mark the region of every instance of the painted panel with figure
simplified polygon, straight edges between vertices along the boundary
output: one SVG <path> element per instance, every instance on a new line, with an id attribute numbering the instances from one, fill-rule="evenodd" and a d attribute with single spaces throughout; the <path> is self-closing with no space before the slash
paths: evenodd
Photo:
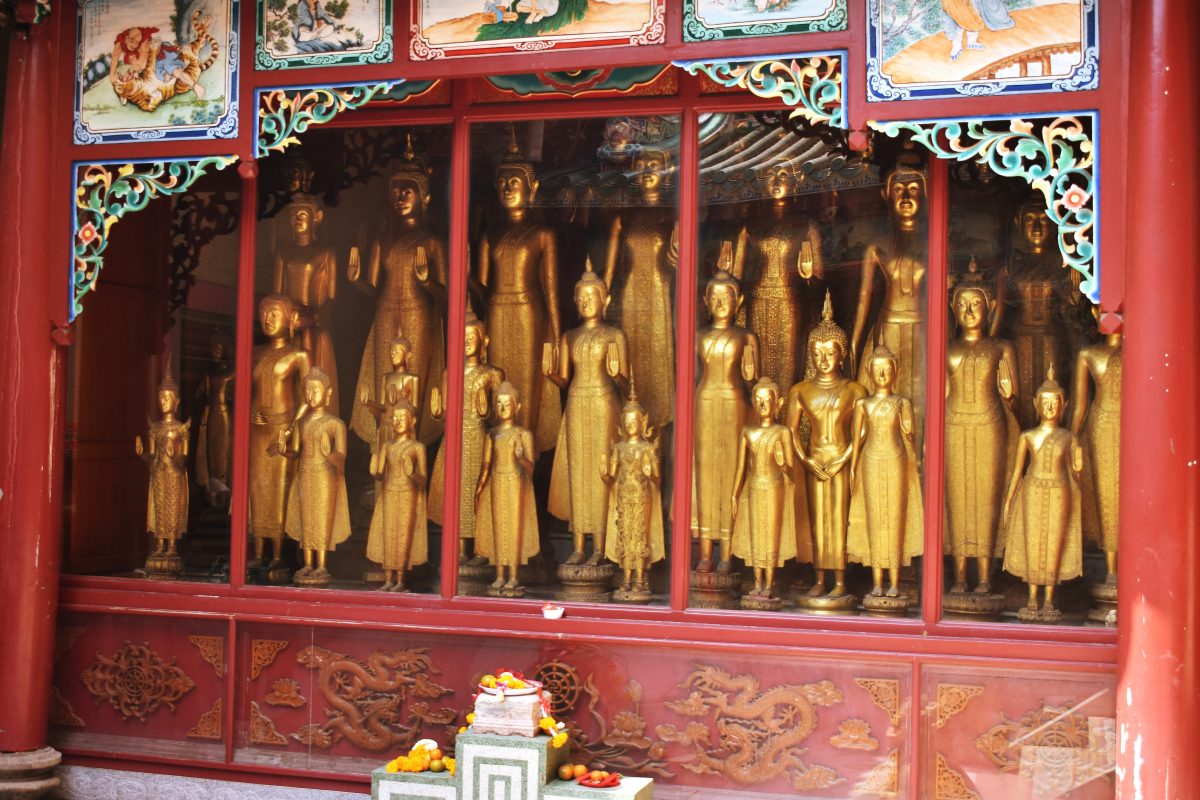
<path id="1" fill-rule="evenodd" d="M 848 23 L 847 0 L 684 0 L 684 41 L 702 41 L 735 37 L 846 30 Z"/>
<path id="2" fill-rule="evenodd" d="M 81 0 L 78 7 L 74 141 L 81 144 L 162 139 L 235 138 L 237 133 L 238 0 Z"/>
<path id="3" fill-rule="evenodd" d="M 260 70 L 302 67 L 391 62 L 393 52 L 392 15 L 392 0 L 258 0 L 256 12 L 256 42 L 255 65 Z"/>
<path id="4" fill-rule="evenodd" d="M 665 38 L 665 0 L 414 0 L 411 5 L 410 28 L 410 56 L 415 60 L 429 60 L 449 57 L 603 46 L 660 44 Z"/>
<path id="5" fill-rule="evenodd" d="M 1077 91 L 1097 88 L 1099 80 L 1097 25 L 1097 0 L 869 0 L 868 59 L 868 100 L 877 101 L 1051 91 Z"/>

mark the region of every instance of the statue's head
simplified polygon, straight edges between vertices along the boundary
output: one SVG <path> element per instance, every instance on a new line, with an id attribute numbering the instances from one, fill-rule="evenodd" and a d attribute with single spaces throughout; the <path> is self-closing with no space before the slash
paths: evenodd
<path id="1" fill-rule="evenodd" d="M 403 218 L 423 214 L 430 201 L 430 172 L 421 158 L 417 156 L 413 148 L 411 134 L 407 134 L 403 158 L 393 164 L 389 184 L 389 197 L 394 211 Z"/>
<path id="2" fill-rule="evenodd" d="M 314 238 L 318 228 L 324 217 L 324 212 L 315 196 L 306 194 L 296 194 L 287 207 L 287 219 L 294 238 L 298 240 Z"/>
<path id="3" fill-rule="evenodd" d="M 607 285 L 593 270 L 590 255 L 587 259 L 585 272 L 575 285 L 574 297 L 580 317 L 584 319 L 593 319 L 604 316 L 610 299 Z"/>
<path id="4" fill-rule="evenodd" d="M 645 409 L 637 399 L 636 388 L 631 378 L 629 396 L 622 410 L 621 419 L 621 428 L 629 438 L 648 438 L 651 432 L 649 417 Z"/>
<path id="5" fill-rule="evenodd" d="M 672 154 L 664 149 L 644 147 L 638 152 L 633 161 L 636 182 L 643 192 L 657 192 L 664 184 L 672 163 Z"/>
<path id="6" fill-rule="evenodd" d="M 165 358 L 164 373 L 157 392 L 158 405 L 160 410 L 164 415 L 173 414 L 177 411 L 180 400 L 180 390 L 171 371 L 171 361 L 169 352 Z"/>
<path id="7" fill-rule="evenodd" d="M 885 345 L 879 343 L 871 354 L 868 370 L 875 387 L 879 389 L 891 389 L 894 384 L 897 371 L 897 359 L 893 352 Z"/>
<path id="8" fill-rule="evenodd" d="M 827 377 L 839 375 L 843 363 L 848 350 L 848 338 L 845 332 L 833 319 L 833 311 L 830 291 L 826 291 L 821 321 L 810 330 L 807 342 L 808 362 L 806 369 L 806 378 L 819 375 Z"/>
<path id="9" fill-rule="evenodd" d="M 284 170 L 284 184 L 289 194 L 310 194 L 315 171 L 312 163 L 307 157 L 298 154 L 289 157 L 285 163 Z"/>
<path id="10" fill-rule="evenodd" d="M 411 342 L 405 335 L 399 334 L 389 342 L 389 360 L 394 369 L 398 371 L 402 368 L 406 366 L 408 357 L 411 351 Z"/>
<path id="11" fill-rule="evenodd" d="M 520 403 L 517 389 L 507 380 L 501 383 L 494 396 L 494 405 L 497 418 L 504 422 L 514 420 L 520 408 Z"/>
<path id="12" fill-rule="evenodd" d="M 466 312 L 466 317 L 464 325 L 464 341 L 465 355 L 469 357 L 478 355 L 481 361 L 486 360 L 487 347 L 489 342 L 485 323 L 477 317 L 468 301 Z"/>
<path id="13" fill-rule="evenodd" d="M 785 161 L 768 166 L 763 177 L 763 189 L 765 196 L 775 201 L 783 201 L 793 196 L 803 177 L 797 173 L 794 162 Z"/>
<path id="14" fill-rule="evenodd" d="M 1057 423 L 1061 419 L 1066 403 L 1065 394 L 1061 386 L 1056 381 L 1052 364 L 1047 370 L 1046 380 L 1038 389 L 1035 394 L 1034 401 L 1035 410 L 1041 420 Z"/>
<path id="15" fill-rule="evenodd" d="M 220 362 L 229 361 L 231 349 L 229 339 L 224 333 L 218 332 L 213 335 L 210 340 L 210 356 L 213 361 Z"/>
<path id="16" fill-rule="evenodd" d="M 706 284 L 704 297 L 706 305 L 714 322 L 729 322 L 736 316 L 742 301 L 738 281 L 724 268 L 720 268 Z"/>
<path id="17" fill-rule="evenodd" d="M 1039 197 L 1035 200 L 1031 200 L 1021 205 L 1016 214 L 1015 223 L 1019 228 L 1022 236 L 1033 252 L 1040 253 L 1046 241 L 1051 235 L 1053 228 L 1053 224 L 1048 216 L 1044 202 Z"/>
<path id="18" fill-rule="evenodd" d="M 987 287 L 984 277 L 979 271 L 976 259 L 972 256 L 966 273 L 955 276 L 951 299 L 952 310 L 959 325 L 964 330 L 981 328 L 986 325 L 994 308 L 992 293 Z"/>
<path id="19" fill-rule="evenodd" d="M 889 205 L 889 212 L 902 229 L 910 230 L 915 227 L 927 188 L 925 173 L 910 163 L 914 157 L 906 158 L 902 156 L 901 162 L 887 175 L 884 188 L 884 197 Z"/>
<path id="20" fill-rule="evenodd" d="M 331 392 L 331 380 L 320 368 L 313 367 L 306 375 L 304 381 L 304 393 L 306 402 L 312 409 L 320 409 L 327 406 Z"/>
<path id="21" fill-rule="evenodd" d="M 761 419 L 774 419 L 779 410 L 780 391 L 778 386 L 771 378 L 763 376 L 754 384 L 752 395 L 752 401 L 754 409 Z"/>
<path id="22" fill-rule="evenodd" d="M 404 438 L 414 430 L 416 422 L 417 412 L 415 406 L 406 398 L 400 398 L 393 407 L 390 421 L 396 434 Z"/>
<path id="23" fill-rule="evenodd" d="M 531 204 L 537 192 L 539 184 L 533 165 L 523 157 L 516 140 L 515 128 L 511 134 L 511 141 L 507 151 L 496 166 L 496 187 L 502 206 L 507 209 L 517 209 L 526 208 Z"/>
<path id="24" fill-rule="evenodd" d="M 259 318 L 261 328 L 264 334 L 270 338 L 291 337 L 299 322 L 299 315 L 294 303 L 288 296 L 280 294 L 274 294 L 264 297 L 259 303 Z"/>

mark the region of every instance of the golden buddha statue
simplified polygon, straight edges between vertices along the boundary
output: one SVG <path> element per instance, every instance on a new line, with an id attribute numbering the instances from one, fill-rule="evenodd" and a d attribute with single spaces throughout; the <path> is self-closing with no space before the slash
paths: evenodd
<path id="1" fill-rule="evenodd" d="M 357 381 L 356 402 L 350 421 L 351 428 L 364 442 L 376 442 L 378 419 L 369 403 L 380 402 L 379 393 L 390 364 L 387 358 L 393 339 L 403 333 L 410 342 L 408 366 L 417 378 L 421 394 L 413 403 L 418 411 L 417 439 L 428 445 L 441 434 L 441 423 L 432 417 L 427 399 L 431 385 L 444 368 L 444 315 L 447 279 L 446 249 L 444 241 L 429 230 L 424 219 L 430 202 L 429 171 L 413 151 L 411 137 L 407 138 L 404 158 L 393 166 L 388 188 L 392 219 L 388 235 L 372 244 L 364 273 L 361 255 L 356 247 L 351 250 L 347 275 L 352 284 L 363 290 L 377 290 L 376 312 L 362 357 Z"/>
<path id="2" fill-rule="evenodd" d="M 1009 342 L 985 334 L 995 303 L 984 285 L 962 284 L 952 294 L 952 307 L 960 334 L 947 345 L 947 401 L 945 431 L 945 508 L 947 528 L 944 546 L 956 561 L 952 596 L 967 592 L 967 561 L 973 558 L 977 561 L 979 583 L 973 592 L 981 596 L 990 595 L 991 558 L 1002 550 L 1002 542 L 997 542 L 1005 480 L 1018 431 L 1010 408 L 1016 397 L 1015 351 Z M 984 611 L 977 599 L 961 610 Z M 958 600 L 943 601 L 949 610 L 958 610 Z"/>
<path id="3" fill-rule="evenodd" d="M 327 585 L 331 578 L 326 566 L 326 555 L 351 535 L 344 471 L 347 445 L 345 423 L 328 410 L 332 391 L 330 377 L 315 366 L 304 379 L 305 414 L 281 436 L 281 452 L 286 457 L 299 459 L 298 475 L 289 490 L 285 529 L 289 536 L 299 542 L 305 565 L 292 576 L 295 583 L 305 585 Z"/>
<path id="4" fill-rule="evenodd" d="M 760 222 L 744 228 L 739 238 L 734 273 L 746 291 L 746 326 L 759 337 L 761 349 L 762 372 L 780 387 L 791 387 L 798 379 L 796 354 L 801 352 L 808 331 L 817 317 L 825 286 L 820 237 L 814 224 L 800 218 L 795 210 L 794 194 L 799 180 L 793 165 L 785 163 L 768 167 L 763 190 L 769 202 L 769 212 Z"/>
<path id="5" fill-rule="evenodd" d="M 506 216 L 503 222 L 483 234 L 477 248 L 477 282 L 487 290 L 487 324 L 491 339 L 491 358 L 524 400 L 517 423 L 533 432 L 537 454 L 555 447 L 562 406 L 558 387 L 542 373 L 541 359 L 544 342 L 558 342 L 562 332 L 557 301 L 558 257 L 557 234 L 551 227 L 529 219 L 529 210 L 539 185 L 532 164 L 522 158 L 514 138 L 509 150 L 496 167 L 496 188 Z"/>
<path id="6" fill-rule="evenodd" d="M 575 286 L 575 303 L 582 322 L 579 326 L 563 334 L 557 346 L 545 345 L 543 371 L 558 387 L 569 387 L 556 447 L 549 492 L 548 510 L 555 517 L 569 521 L 573 537 L 573 551 L 565 563 L 598 565 L 603 561 L 608 517 L 608 495 L 602 475 L 595 465 L 605 463 L 617 438 L 621 411 L 620 391 L 628 385 L 629 362 L 628 345 L 624 332 L 603 320 L 610 299 L 606 285 L 592 270 L 589 258 L 585 272 Z M 593 550 L 591 557 L 585 557 L 584 546 L 587 535 L 592 536 Z"/>
<path id="7" fill-rule="evenodd" d="M 411 357 L 411 341 L 401 333 L 391 340 L 389 347 L 389 359 L 393 370 L 384 375 L 375 396 L 379 400 L 373 399 L 365 390 L 359 398 L 359 404 L 366 409 L 378 422 L 376 440 L 373 444 L 373 451 L 377 453 L 384 443 L 392 438 L 393 433 L 390 429 L 391 412 L 401 400 L 406 400 L 418 410 L 421 397 L 421 386 L 419 377 L 408 370 Z"/>
<path id="8" fill-rule="evenodd" d="M 652 439 L 652 429 L 648 414 L 638 401 L 636 390 L 631 382 L 629 397 L 621 413 L 621 432 L 624 437 L 613 444 L 606 467 L 602 467 L 602 478 L 609 484 L 606 554 L 623 571 L 620 586 L 612 598 L 621 602 L 649 602 L 651 595 L 646 573 L 650 566 L 665 558 L 665 542 L 661 493 L 660 455 L 658 442 Z"/>
<path id="9" fill-rule="evenodd" d="M 474 493 L 477 506 L 476 523 L 476 552 L 496 564 L 497 576 L 488 593 L 496 596 L 519 597 L 525 592 L 518 579 L 518 569 L 538 553 L 539 533 L 532 475 L 537 454 L 532 433 L 516 423 L 520 408 L 519 396 L 511 383 L 505 381 L 497 389 L 493 398 L 497 423 L 485 438 L 480 472 Z"/>
<path id="10" fill-rule="evenodd" d="M 1028 604 L 1018 614 L 1022 621 L 1056 622 L 1062 614 L 1053 606 L 1054 588 L 1058 583 L 1082 575 L 1082 542 L 1080 478 L 1083 468 L 1083 451 L 1075 434 L 1059 425 L 1066 403 L 1063 389 L 1055 382 L 1052 367 L 1033 400 L 1040 418 L 1038 426 L 1020 434 L 1017 452 L 1004 501 L 1002 517 L 1006 528 L 1004 570 L 1027 581 L 1029 590 Z M 1037 589 L 1044 587 L 1044 604 L 1038 609 Z"/>
<path id="11" fill-rule="evenodd" d="M 743 600 L 743 606 L 776 610 L 780 607 L 779 598 L 774 586 L 775 570 L 797 555 L 797 543 L 792 479 L 795 469 L 795 449 L 790 429 L 775 421 L 781 406 L 780 390 L 771 378 L 763 377 L 755 385 L 751 396 L 758 424 L 745 426 L 741 431 L 731 501 L 735 510 L 735 522 L 732 553 L 753 569 L 755 587 Z"/>
<path id="12" fill-rule="evenodd" d="M 485 326 L 468 305 L 464 335 L 465 359 L 463 385 L 463 403 L 459 501 L 459 565 L 481 566 L 487 562 L 482 556 L 468 553 L 467 544 L 476 537 L 476 510 L 474 492 L 480 472 L 485 441 L 488 436 L 488 420 L 491 415 L 493 394 L 504 380 L 503 371 L 489 364 L 487 354 L 489 340 Z M 438 450 L 429 492 L 429 519 L 442 525 L 445 484 L 445 446 Z M 443 372 L 441 389 L 434 387 L 430 396 L 433 415 L 439 419 L 445 418 L 446 377 Z"/>
<path id="13" fill-rule="evenodd" d="M 827 290 L 821 320 L 809 333 L 807 344 L 807 361 L 804 380 L 792 387 L 787 398 L 787 426 L 792 432 L 805 472 L 812 561 L 815 572 L 814 586 L 797 602 L 812 608 L 834 608 L 853 607 L 858 600 L 845 592 L 845 579 L 847 531 L 850 509 L 850 470 L 844 469 L 853 455 L 852 424 L 856 403 L 868 394 L 864 386 L 843 376 L 843 365 L 847 355 L 848 343 L 845 332 L 833 319 L 832 300 Z M 834 572 L 834 586 L 826 593 L 826 574 L 829 570 Z M 809 433 L 806 444 L 801 435 L 802 421 L 806 421 Z"/>
<path id="14" fill-rule="evenodd" d="M 873 598 L 902 598 L 905 594 L 899 589 L 900 569 L 923 551 L 924 519 L 920 477 L 917 466 L 912 405 L 908 399 L 893 393 L 897 367 L 895 355 L 883 345 L 878 345 L 867 363 L 874 387 L 872 394 L 857 401 L 851 428 L 853 445 L 850 467 L 852 489 L 847 550 L 849 560 L 872 568 L 873 588 L 864 602 L 874 604 Z M 888 572 L 889 588 L 883 592 L 883 573 Z"/>
<path id="15" fill-rule="evenodd" d="M 406 398 L 400 397 L 391 409 L 388 425 L 395 435 L 371 457 L 370 472 L 382 481 L 382 491 L 378 494 L 376 505 L 383 512 L 373 516 L 368 537 L 367 558 L 381 565 L 386 575 L 381 591 L 405 592 L 404 575 L 408 569 L 426 563 L 428 559 L 428 545 L 425 491 L 427 480 L 427 460 L 425 446 L 415 438 L 417 414 L 415 406 Z"/>
<path id="16" fill-rule="evenodd" d="M 211 345 L 212 370 L 204 375 L 197 391 L 197 398 L 204 406 L 200 422 L 197 442 L 196 469 L 197 481 L 207 494 L 210 505 L 227 507 L 230 493 L 230 479 L 232 444 L 232 390 L 234 379 L 234 370 L 227 353 L 228 343 L 224 338 L 214 336 Z"/>
<path id="17" fill-rule="evenodd" d="M 337 261 L 334 251 L 319 241 L 319 229 L 324 217 L 324 208 L 319 198 L 299 191 L 293 195 L 283 214 L 291 233 L 290 237 L 279 242 L 275 256 L 273 285 L 275 293 L 288 296 L 294 304 L 298 320 L 294 328 L 300 335 L 300 344 L 309 354 L 314 366 L 321 368 L 334 382 L 334 393 L 330 401 L 331 413 L 338 414 L 338 397 L 336 389 L 337 368 L 332 336 L 324 320 L 336 295 Z"/>
<path id="18" fill-rule="evenodd" d="M 867 363 L 859 359 L 870 311 L 876 273 L 881 273 L 885 283 L 883 304 L 865 342 L 886 345 L 897 358 L 896 393 L 910 399 L 914 412 L 914 439 L 917 444 L 919 460 L 924 446 L 925 381 L 925 337 L 923 283 L 928 269 L 924 260 L 925 238 L 917 232 L 926 190 L 925 174 L 910 164 L 916 157 L 906 153 L 898 166 L 887 175 L 883 196 L 888 203 L 893 225 L 890 244 L 871 244 L 864 254 L 858 303 L 851 338 L 851 369 L 857 370 L 858 380 L 864 385 L 870 382 Z"/>
<path id="19" fill-rule="evenodd" d="M 1081 348 L 1076 363 L 1072 394 L 1074 404 L 1070 425 L 1071 432 L 1078 436 L 1082 433 L 1085 445 L 1083 527 L 1086 536 L 1096 541 L 1105 553 L 1107 570 L 1106 585 L 1116 587 L 1119 517 L 1122 333 L 1108 333 L 1103 342 Z M 1089 381 L 1094 387 L 1094 396 L 1089 391 Z"/>
<path id="20" fill-rule="evenodd" d="M 1061 312 L 1067 303 L 1067 292 L 1071 290 L 1057 247 L 1046 248 L 1047 240 L 1054 241 L 1054 227 L 1046 212 L 1044 202 L 1040 200 L 1022 205 L 1015 219 L 1025 249 L 1016 252 L 1008 271 L 1008 278 L 1015 295 L 1012 313 L 1005 311 L 1007 335 L 1014 346 L 1016 354 L 1018 397 L 1031 397 L 1041 379 L 1051 367 L 1058 375 L 1066 374 L 1068 363 L 1068 339 Z M 1018 404 L 1016 415 L 1022 429 L 1038 425 L 1038 416 L 1032 404 Z"/>
<path id="21" fill-rule="evenodd" d="M 148 422 L 147 444 L 137 435 L 134 444 L 135 453 L 149 463 L 149 485 L 147 499 L 147 531 L 154 536 L 156 545 L 146 564 L 148 578 L 177 578 L 182 568 L 182 563 L 177 551 L 177 542 L 186 532 L 188 524 L 189 490 L 187 463 L 190 421 L 180 421 L 176 416 L 180 400 L 180 390 L 171 373 L 168 356 L 163 378 L 156 394 L 161 419 Z"/>
<path id="22" fill-rule="evenodd" d="M 676 208 L 663 202 L 663 185 L 671 169 L 671 152 L 645 148 L 633 160 L 634 178 L 644 204 L 613 217 L 609 236 L 604 281 L 611 289 L 613 304 L 610 314 L 611 323 L 623 329 L 628 340 L 630 367 L 641 383 L 643 400 L 652 426 L 659 428 L 673 420 L 675 397 L 675 338 L 674 315 L 675 275 L 678 262 L 678 225 Z"/>
<path id="23" fill-rule="evenodd" d="M 287 497 L 295 472 L 294 462 L 280 452 L 281 435 L 294 423 L 300 404 L 301 381 L 311 368 L 311 359 L 307 351 L 293 342 L 293 335 L 300 318 L 293 301 L 285 295 L 268 295 L 259 304 L 260 327 L 270 343 L 255 348 L 254 357 L 249 441 L 250 503 L 250 526 L 254 541 L 255 556 L 247 565 L 252 568 L 263 566 L 269 570 L 282 569 L 282 540 Z M 273 558 L 269 564 L 264 563 L 265 542 L 269 539 L 273 544 Z"/>
<path id="24" fill-rule="evenodd" d="M 704 298 L 712 323 L 697 332 L 696 343 L 700 372 L 694 400 L 692 534 L 700 539 L 700 560 L 694 570 L 700 574 L 713 571 L 713 543 L 721 542 L 720 561 L 716 566 L 717 572 L 728 573 L 732 566 L 730 561 L 734 518 L 732 465 L 736 463 L 742 429 L 750 416 L 749 384 L 759 377 L 758 339 L 753 333 L 736 325 L 734 321 L 742 303 L 738 284 L 728 271 L 721 269 L 707 282 Z M 731 247 L 727 241 L 723 249 L 722 264 L 731 264 Z"/>

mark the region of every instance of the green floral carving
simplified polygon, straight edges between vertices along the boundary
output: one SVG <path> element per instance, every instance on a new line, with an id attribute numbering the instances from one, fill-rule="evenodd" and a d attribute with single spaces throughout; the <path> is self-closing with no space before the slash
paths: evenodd
<path id="1" fill-rule="evenodd" d="M 378 96 L 390 91 L 396 81 L 388 81 L 332 87 L 264 89 L 258 91 L 258 136 L 256 144 L 256 156 L 262 158 L 273 152 L 283 152 L 289 145 L 299 143 L 298 136 L 312 126 L 327 123 L 343 111 L 359 108 Z"/>
<path id="2" fill-rule="evenodd" d="M 776 56 L 748 61 L 688 61 L 674 63 L 692 75 L 703 74 L 722 86 L 742 88 L 763 99 L 778 99 L 792 107 L 791 117 L 801 116 L 811 122 L 845 128 L 843 53 L 833 52 Z"/>

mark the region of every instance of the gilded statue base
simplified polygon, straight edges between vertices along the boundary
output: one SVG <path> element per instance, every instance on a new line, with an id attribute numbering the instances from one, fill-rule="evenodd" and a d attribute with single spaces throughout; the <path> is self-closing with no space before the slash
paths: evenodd
<path id="1" fill-rule="evenodd" d="M 182 558 L 175 552 L 168 553 L 156 553 L 149 556 L 145 565 L 146 577 L 150 580 L 178 580 L 181 576 L 183 565 Z"/>
<path id="2" fill-rule="evenodd" d="M 1018 618 L 1021 622 L 1041 624 L 1054 624 L 1060 622 L 1062 617 L 1062 612 L 1057 609 L 1033 609 L 1026 607 L 1022 607 L 1017 614 Z"/>
<path id="3" fill-rule="evenodd" d="M 773 612 L 781 610 L 782 606 L 782 599 L 778 597 L 749 594 L 741 596 L 740 604 L 740 608 L 744 610 L 767 611 Z"/>
<path id="4" fill-rule="evenodd" d="M 486 590 L 486 595 L 491 597 L 510 598 L 520 598 L 525 596 L 525 587 L 521 586 L 510 587 L 506 586 L 489 586 Z"/>
<path id="5" fill-rule="evenodd" d="M 478 565 L 464 564 L 458 567 L 457 595 L 462 596 L 481 596 L 487 594 L 488 587 L 495 578 L 496 570 L 495 566 L 487 564 Z"/>
<path id="6" fill-rule="evenodd" d="M 293 577 L 293 582 L 295 585 L 308 587 L 325 587 L 331 584 L 332 577 L 327 570 L 314 570 L 310 572 L 298 571 Z"/>
<path id="7" fill-rule="evenodd" d="M 742 580 L 741 574 L 737 572 L 703 572 L 691 571 L 689 576 L 690 594 L 690 604 L 693 608 L 736 609 L 740 607 L 738 596 Z"/>
<path id="8" fill-rule="evenodd" d="M 863 598 L 862 605 L 869 612 L 880 614 L 905 614 L 912 605 L 912 599 L 907 593 L 903 593 L 899 596 L 875 595 L 868 594 Z"/>
<path id="9" fill-rule="evenodd" d="M 261 571 L 262 576 L 268 584 L 275 585 L 284 585 L 290 582 L 291 576 L 290 570 L 285 566 L 280 566 Z"/>
<path id="10" fill-rule="evenodd" d="M 616 589 L 612 594 L 612 602 L 631 604 L 648 604 L 652 598 L 652 594 L 648 589 L 642 588 L 632 588 L 629 590 Z"/>
<path id="11" fill-rule="evenodd" d="M 851 594 L 844 594 L 833 596 L 828 595 L 810 596 L 806 594 L 800 594 L 795 597 L 795 604 L 800 610 L 822 612 L 843 612 L 856 610 L 859 603 L 858 596 Z"/>
<path id="12" fill-rule="evenodd" d="M 612 593 L 609 588 L 616 572 L 615 564 L 602 564 L 598 565 L 582 564 L 575 565 L 563 564 L 558 567 L 557 575 L 562 587 L 555 598 L 562 601 L 604 603 L 611 601 Z"/>
<path id="13" fill-rule="evenodd" d="M 1110 626 L 1115 626 L 1117 622 L 1117 585 L 1105 582 L 1090 585 L 1090 593 L 1094 603 L 1093 607 L 1088 610 L 1087 618 L 1092 621 L 1105 623 Z"/>
<path id="14" fill-rule="evenodd" d="M 973 592 L 951 592 L 943 595 L 943 610 L 948 613 L 961 615 L 980 616 L 997 616 L 1004 610 L 1006 602 L 1004 595 L 998 594 L 985 594 Z"/>

